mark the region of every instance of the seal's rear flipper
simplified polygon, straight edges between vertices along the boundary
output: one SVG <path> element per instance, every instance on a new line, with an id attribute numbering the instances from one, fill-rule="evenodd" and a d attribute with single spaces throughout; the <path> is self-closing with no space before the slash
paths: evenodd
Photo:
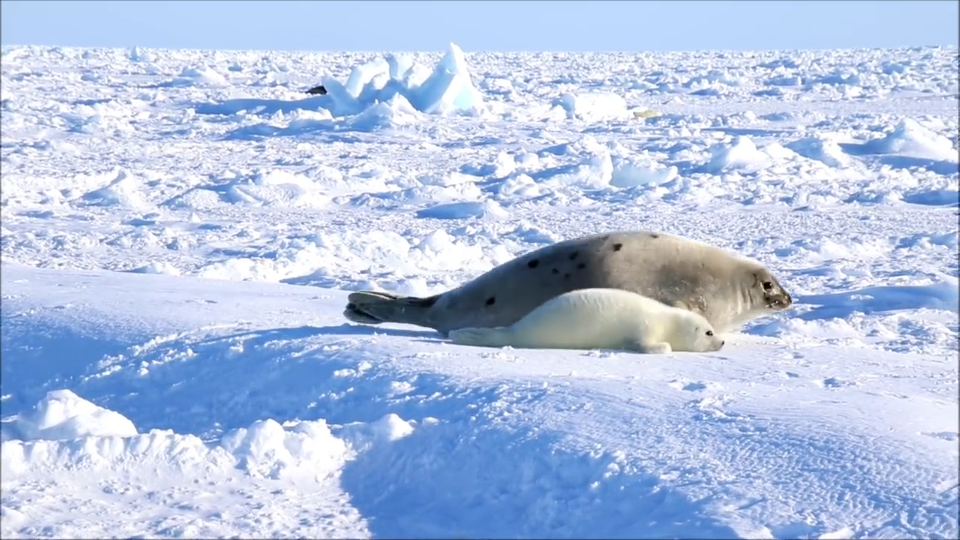
<path id="1" fill-rule="evenodd" d="M 350 321 L 360 324 L 373 325 L 379 324 L 383 321 L 374 318 L 356 309 L 356 306 L 349 304 L 343 312 L 344 317 Z"/>
<path id="2" fill-rule="evenodd" d="M 440 295 L 425 298 L 413 297 L 401 297 L 387 293 L 371 291 L 360 291 L 349 294 L 348 303 L 343 313 L 346 318 L 353 322 L 364 324 L 401 323 L 427 327 L 427 314 Z"/>

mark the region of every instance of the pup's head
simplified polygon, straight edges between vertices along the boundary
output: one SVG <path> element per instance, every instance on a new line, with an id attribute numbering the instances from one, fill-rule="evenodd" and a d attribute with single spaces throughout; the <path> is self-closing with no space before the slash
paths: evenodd
<path id="1" fill-rule="evenodd" d="M 695 352 L 713 352 L 718 351 L 724 346 L 725 342 L 718 334 L 713 327 L 704 318 L 697 316 L 690 325 L 686 327 L 687 335 L 687 343 L 690 351 Z"/>

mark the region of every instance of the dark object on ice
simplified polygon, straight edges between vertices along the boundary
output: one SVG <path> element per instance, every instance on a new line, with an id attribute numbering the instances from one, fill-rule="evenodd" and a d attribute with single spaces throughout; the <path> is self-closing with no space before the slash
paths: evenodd
<path id="1" fill-rule="evenodd" d="M 312 95 L 326 95 L 327 91 L 323 85 L 321 84 L 310 89 L 305 92 Z"/>

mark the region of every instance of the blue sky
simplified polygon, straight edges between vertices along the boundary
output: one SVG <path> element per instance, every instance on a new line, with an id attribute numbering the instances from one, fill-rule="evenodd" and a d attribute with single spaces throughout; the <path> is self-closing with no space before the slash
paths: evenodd
<path id="1" fill-rule="evenodd" d="M 814 48 L 891 47 L 930 45 L 958 45 L 958 2 L 954 0 L 924 1 L 666 1 L 583 2 L 548 0 L 531 2 L 511 1 L 342 2 L 298 1 L 42 1 L 2 0 L 0 38 L 1 44 L 78 46 L 339 51 L 436 51 L 453 41 L 466 51 L 500 50 L 645 51 L 716 49 L 738 50 Z"/>

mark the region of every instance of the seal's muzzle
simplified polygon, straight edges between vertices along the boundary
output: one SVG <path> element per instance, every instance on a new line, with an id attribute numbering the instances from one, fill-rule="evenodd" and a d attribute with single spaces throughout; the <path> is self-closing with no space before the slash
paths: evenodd
<path id="1" fill-rule="evenodd" d="M 785 310 L 791 307 L 793 302 L 790 294 L 784 291 L 777 294 L 771 294 L 766 297 L 767 305 L 770 308 L 779 311 Z"/>

